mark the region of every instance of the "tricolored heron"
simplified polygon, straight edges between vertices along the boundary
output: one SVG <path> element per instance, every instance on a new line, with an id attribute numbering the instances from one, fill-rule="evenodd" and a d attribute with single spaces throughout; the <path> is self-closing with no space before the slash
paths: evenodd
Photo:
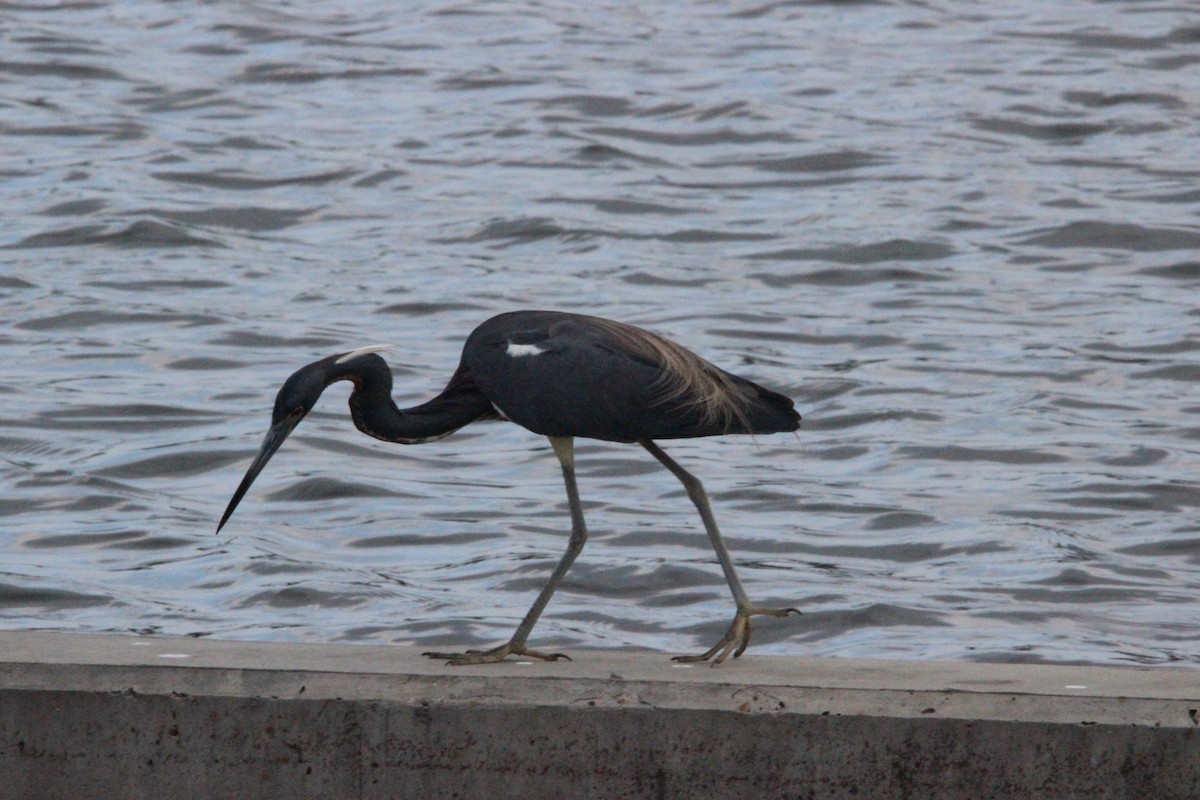
<path id="1" fill-rule="evenodd" d="M 672 341 L 631 325 L 596 317 L 551 311 L 516 311 L 495 316 L 478 326 L 466 340 L 458 368 L 441 394 L 426 403 L 399 410 L 391 398 L 392 374 L 374 347 L 331 356 L 305 366 L 288 378 L 276 397 L 270 430 L 219 522 L 218 533 L 267 462 L 331 383 L 347 379 L 354 385 L 348 402 L 355 427 L 374 438 L 414 445 L 439 439 L 476 420 L 503 419 L 548 437 L 562 468 L 572 525 L 568 548 L 508 643 L 489 650 L 425 654 L 458 665 L 497 662 L 512 654 L 553 661 L 566 655 L 526 649 L 526 640 L 540 615 L 585 544 L 587 533 L 575 479 L 573 437 L 639 444 L 680 480 L 698 511 L 737 605 L 734 620 L 721 640 L 702 655 L 676 657 L 675 661 L 722 661 L 731 653 L 738 658 L 749 644 L 752 615 L 786 616 L 797 609 L 770 609 L 753 605 L 742 587 L 700 481 L 667 455 L 653 440 L 732 434 L 762 434 L 797 431 L 801 419 L 791 399 L 719 368 Z"/>

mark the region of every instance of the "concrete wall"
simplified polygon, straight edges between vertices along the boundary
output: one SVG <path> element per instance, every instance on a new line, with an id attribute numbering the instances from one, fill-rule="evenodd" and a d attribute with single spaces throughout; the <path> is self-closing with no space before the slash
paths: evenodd
<path id="1" fill-rule="evenodd" d="M 71 798 L 558 798 L 1083 798 L 1200 799 L 1200 671 L 819 660 L 750 656 L 719 668 L 674 666 L 661 654 L 579 650 L 576 661 L 453 668 L 425 660 L 409 648 L 272 644 L 12 632 L 0 633 L 0 800 Z"/>

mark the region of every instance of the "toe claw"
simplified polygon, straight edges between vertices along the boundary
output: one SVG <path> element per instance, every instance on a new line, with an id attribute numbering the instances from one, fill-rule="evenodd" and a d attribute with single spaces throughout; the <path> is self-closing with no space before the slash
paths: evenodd
<path id="1" fill-rule="evenodd" d="M 733 654 L 735 659 L 740 657 L 745 651 L 750 643 L 751 630 L 748 619 L 747 621 L 746 627 L 740 644 Z"/>

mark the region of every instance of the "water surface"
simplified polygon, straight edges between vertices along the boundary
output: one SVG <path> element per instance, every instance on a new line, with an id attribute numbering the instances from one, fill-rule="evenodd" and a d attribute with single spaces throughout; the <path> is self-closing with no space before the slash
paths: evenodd
<path id="1" fill-rule="evenodd" d="M 392 342 L 397 402 L 416 403 L 441 390 L 472 327 L 493 313 L 530 306 L 576 310 L 628 320 L 673 337 L 723 366 L 792 395 L 806 419 L 802 435 L 681 441 L 666 448 L 705 480 L 749 592 L 761 604 L 800 605 L 805 616 L 756 625 L 753 652 L 896 658 L 1163 664 L 1200 662 L 1200 537 L 1197 459 L 1200 437 L 1200 188 L 1200 23 L 1188 3 L 677 3 L 652 12 L 624 4 L 344 3 L 315 7 L 254 3 L 7 4 L 0 12 L 0 166 L 6 207 L 0 233 L 0 626 L 244 638 L 476 646 L 506 639 L 565 546 L 568 518 L 557 465 L 545 441 L 513 425 L 479 424 L 437 443 L 403 449 L 358 435 L 345 413 L 346 384 L 335 387 L 274 460 L 220 537 L 214 524 L 266 430 L 275 390 L 299 364 L 365 343 Z M 580 442 L 578 462 L 592 538 L 531 642 L 555 648 L 642 647 L 678 653 L 706 647 L 724 631 L 732 606 L 697 517 L 677 483 L 637 447 Z"/>

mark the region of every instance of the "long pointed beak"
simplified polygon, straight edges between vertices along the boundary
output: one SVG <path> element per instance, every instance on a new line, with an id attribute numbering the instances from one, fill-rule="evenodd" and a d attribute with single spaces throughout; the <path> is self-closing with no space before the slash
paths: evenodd
<path id="1" fill-rule="evenodd" d="M 301 417 L 287 417 L 270 428 L 255 459 L 252 463 L 229 503 L 217 527 L 218 534 L 231 516 L 241 500 L 255 479 L 284 441 L 300 421 Z"/>

